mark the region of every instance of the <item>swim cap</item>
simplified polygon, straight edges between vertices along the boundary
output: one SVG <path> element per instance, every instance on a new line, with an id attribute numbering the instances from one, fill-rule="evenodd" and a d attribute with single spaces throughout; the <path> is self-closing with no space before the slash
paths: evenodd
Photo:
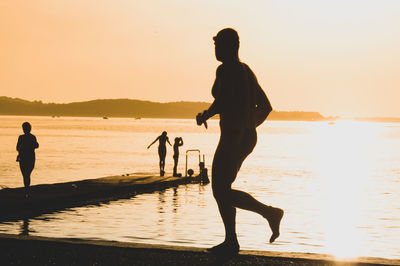
<path id="1" fill-rule="evenodd" d="M 216 36 L 213 37 L 213 40 L 216 41 L 220 41 L 226 43 L 239 44 L 239 38 L 238 34 L 234 29 L 230 28 L 225 28 L 218 32 Z"/>

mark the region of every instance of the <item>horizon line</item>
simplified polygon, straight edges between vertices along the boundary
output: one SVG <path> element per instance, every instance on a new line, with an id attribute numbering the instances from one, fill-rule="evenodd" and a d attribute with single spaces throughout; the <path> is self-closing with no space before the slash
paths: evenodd
<path id="1" fill-rule="evenodd" d="M 81 100 L 66 102 L 47 102 L 43 100 L 29 100 L 17 97 L 13 97 L 2 95 L 0 98 L 4 98 L 34 102 L 45 104 L 64 104 L 81 103 L 94 101 L 109 100 L 125 100 L 145 102 L 164 104 L 177 103 L 200 103 L 211 104 L 211 102 L 203 101 L 179 100 L 181 101 L 167 101 L 163 102 L 151 100 L 147 100 L 130 98 L 100 98 L 88 100 Z M 400 119 L 400 116 L 373 116 L 369 115 L 363 116 L 346 116 L 334 115 L 328 114 L 330 115 L 323 115 L 320 111 L 290 110 L 281 110 L 273 109 L 273 111 L 278 112 L 295 112 L 314 113 L 318 113 L 322 115 L 326 118 L 343 119 L 396 119 Z"/>

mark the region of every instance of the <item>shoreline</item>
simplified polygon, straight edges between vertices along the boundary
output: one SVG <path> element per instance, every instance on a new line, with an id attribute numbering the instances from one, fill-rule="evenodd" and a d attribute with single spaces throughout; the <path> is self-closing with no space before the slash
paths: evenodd
<path id="1" fill-rule="evenodd" d="M 7 117 L 44 117 L 56 119 L 63 118 L 85 118 L 89 119 L 98 118 L 99 120 L 118 119 L 131 119 L 135 120 L 148 119 L 168 119 L 175 120 L 173 119 L 180 120 L 191 120 L 195 121 L 195 117 L 167 116 L 163 117 L 163 116 L 121 116 L 115 115 L 117 116 L 111 115 L 105 116 L 89 115 L 91 116 L 85 115 L 58 115 L 42 114 L 44 115 L 38 114 L 0 114 L 0 116 Z M 315 118 L 303 119 L 295 118 L 281 119 L 268 117 L 267 121 L 290 122 L 327 122 L 341 120 L 350 120 L 346 118 L 330 118 L 332 117 L 321 118 L 313 119 Z M 219 121 L 219 116 L 217 115 L 209 119 L 212 120 Z"/>
<path id="2" fill-rule="evenodd" d="M 380 258 L 361 258 L 345 260 L 336 260 L 334 256 L 321 254 L 263 251 L 240 251 L 239 255 L 229 258 L 219 258 L 212 254 L 207 253 L 205 249 L 192 247 L 144 244 L 123 242 L 59 238 L 53 238 L 34 236 L 5 234 L 0 233 L 0 247 L 2 251 L 2 259 L 3 265 L 83 265 L 205 265 L 326 265 L 400 265 L 400 260 L 396 260 Z"/>
<path id="3" fill-rule="evenodd" d="M 91 119 L 96 118 L 100 120 L 115 119 L 129 119 L 134 120 L 149 119 L 157 119 L 162 120 L 166 119 L 177 120 L 195 120 L 191 117 L 176 117 L 144 116 L 132 117 L 134 116 L 102 116 L 70 115 L 62 115 L 58 116 L 43 114 L 44 115 L 24 114 L 0 114 L 0 117 L 44 117 L 56 119 L 63 118 L 72 118 Z M 281 119 L 268 117 L 267 121 L 276 122 L 326 122 L 349 121 L 365 122 L 386 123 L 400 123 L 400 117 L 327 117 L 316 119 L 298 119 L 294 118 L 290 119 Z M 212 120 L 219 121 L 219 117 L 217 116 L 209 119 Z"/>

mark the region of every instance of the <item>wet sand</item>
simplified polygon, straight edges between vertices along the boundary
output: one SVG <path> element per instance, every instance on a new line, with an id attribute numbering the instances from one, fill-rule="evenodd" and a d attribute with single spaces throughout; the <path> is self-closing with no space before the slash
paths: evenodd
<path id="1" fill-rule="evenodd" d="M 298 265 L 302 266 L 325 265 L 400 265 L 400 260 L 392 260 L 372 258 L 360 258 L 356 260 L 348 261 L 335 261 L 332 256 L 324 255 L 312 254 L 251 251 L 241 251 L 239 255 L 229 258 L 219 258 L 199 248 L 141 244 L 107 241 L 101 241 L 74 239 L 62 239 L 27 236 L 20 236 L 4 234 L 0 234 L 1 265 L 6 265 L 284 265 Z"/>

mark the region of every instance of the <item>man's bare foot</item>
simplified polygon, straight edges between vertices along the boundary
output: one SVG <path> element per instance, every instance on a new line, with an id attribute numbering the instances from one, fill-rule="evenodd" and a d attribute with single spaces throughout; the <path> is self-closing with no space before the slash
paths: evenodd
<path id="1" fill-rule="evenodd" d="M 270 243 L 272 243 L 278 238 L 280 234 L 279 229 L 280 231 L 280 223 L 282 218 L 284 214 L 284 212 L 282 209 L 278 208 L 268 207 L 268 209 L 263 216 L 267 219 L 268 222 L 272 232 L 272 234 L 270 238 Z"/>
<path id="2" fill-rule="evenodd" d="M 240 247 L 238 241 L 228 241 L 226 240 L 220 244 L 206 250 L 208 251 L 208 252 L 220 255 L 236 255 L 239 251 Z"/>

